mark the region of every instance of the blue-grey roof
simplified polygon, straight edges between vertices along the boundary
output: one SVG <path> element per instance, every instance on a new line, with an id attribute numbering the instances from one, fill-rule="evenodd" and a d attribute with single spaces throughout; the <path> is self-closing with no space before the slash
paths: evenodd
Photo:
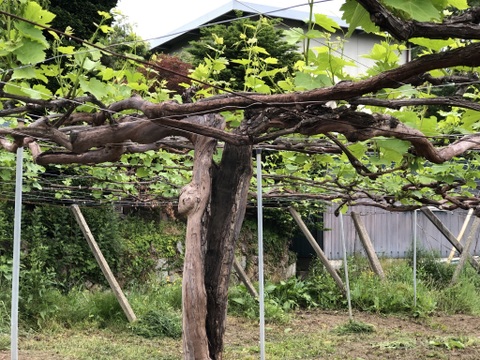
<path id="1" fill-rule="evenodd" d="M 232 0 L 230 2 L 220 6 L 214 10 L 206 14 L 202 15 L 196 19 L 180 27 L 171 33 L 171 34 L 150 40 L 151 49 L 162 45 L 190 31 L 197 29 L 230 12 L 235 11 L 241 11 L 246 13 L 261 14 L 266 16 L 301 21 L 306 21 L 309 17 L 309 13 L 305 11 L 296 10 L 297 5 L 289 8 L 283 8 L 267 5 L 265 5 L 243 1 Z M 337 17 L 330 17 L 337 22 L 342 27 L 348 27 L 345 21 Z"/>

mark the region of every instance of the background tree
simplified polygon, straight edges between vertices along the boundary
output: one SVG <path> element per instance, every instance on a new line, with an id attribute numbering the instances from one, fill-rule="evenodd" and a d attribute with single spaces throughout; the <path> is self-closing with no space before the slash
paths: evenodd
<path id="1" fill-rule="evenodd" d="M 51 24 L 53 28 L 63 31 L 68 27 L 72 28 L 74 35 L 82 39 L 90 39 L 97 30 L 97 24 L 99 24 L 103 17 L 97 11 L 102 11 L 108 13 L 117 5 L 118 0 L 107 0 L 93 1 L 85 0 L 79 1 L 57 0 L 48 0 L 49 3 L 48 8 L 51 12 L 57 15 Z M 107 25 L 111 25 L 112 18 Z"/>
<path id="2" fill-rule="evenodd" d="M 128 54 L 142 58 L 146 58 L 149 48 L 149 44 L 141 39 L 134 31 L 132 25 L 128 23 L 124 15 L 120 14 L 113 14 L 114 22 L 112 25 L 112 31 L 108 32 L 107 36 L 101 38 L 100 40 L 104 45 L 109 47 L 113 51 L 120 54 Z M 121 69 L 126 64 L 123 58 L 108 56 L 103 56 L 102 63 L 107 66 L 117 70 Z M 109 24 L 110 22 L 105 23 Z"/>
<path id="3" fill-rule="evenodd" d="M 275 63 L 265 63 L 265 69 L 285 69 L 266 80 L 268 86 L 274 88 L 277 81 L 283 79 L 289 72 L 293 71 L 294 64 L 301 59 L 296 46 L 288 43 L 284 39 L 282 30 L 277 27 L 282 20 L 262 18 L 259 22 L 246 18 L 233 21 L 227 25 L 217 25 L 200 29 L 201 35 L 200 41 L 192 41 L 188 52 L 193 55 L 193 65 L 197 65 L 203 62 L 205 58 L 215 59 L 220 55 L 229 60 L 229 64 L 215 79 L 225 82 L 231 89 L 244 91 L 245 75 L 253 75 L 246 72 L 247 67 L 261 69 L 261 59 L 275 59 Z M 253 66 L 247 60 L 259 62 Z"/>

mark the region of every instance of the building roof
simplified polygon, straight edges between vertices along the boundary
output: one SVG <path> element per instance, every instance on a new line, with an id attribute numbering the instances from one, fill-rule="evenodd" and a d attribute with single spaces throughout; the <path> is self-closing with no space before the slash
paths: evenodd
<path id="1" fill-rule="evenodd" d="M 200 16 L 196 19 L 178 28 L 169 35 L 151 40 L 150 43 L 152 52 L 168 51 L 172 47 L 173 43 L 184 43 L 197 37 L 200 34 L 198 29 L 208 24 L 214 24 L 224 22 L 230 22 L 236 18 L 235 11 L 241 11 L 247 15 L 263 15 L 268 17 L 272 17 L 298 21 L 303 22 L 309 18 L 309 13 L 305 11 L 296 10 L 297 6 L 293 6 L 288 8 L 282 8 L 269 5 L 265 5 L 243 1 L 233 0 L 220 6 L 214 10 Z M 349 27 L 341 18 L 331 16 L 341 27 Z"/>

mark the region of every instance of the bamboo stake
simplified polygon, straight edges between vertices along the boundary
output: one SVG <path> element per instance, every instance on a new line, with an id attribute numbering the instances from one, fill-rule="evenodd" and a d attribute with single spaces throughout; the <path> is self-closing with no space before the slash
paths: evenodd
<path id="1" fill-rule="evenodd" d="M 478 229 L 480 225 L 480 217 L 476 216 L 472 224 L 469 235 L 467 239 L 462 253 L 460 259 L 459 263 L 458 263 L 452 278 L 452 284 L 456 283 L 465 265 L 467 259 L 470 255 L 470 248 L 472 244 Z"/>
<path id="2" fill-rule="evenodd" d="M 457 240 L 460 244 L 462 239 L 462 238 L 466 230 L 467 226 L 469 223 L 474 210 L 471 207 L 468 212 L 461 229 L 457 237 Z M 456 252 L 456 250 L 454 246 L 453 245 L 450 253 L 447 259 L 447 264 L 450 264 Z"/>

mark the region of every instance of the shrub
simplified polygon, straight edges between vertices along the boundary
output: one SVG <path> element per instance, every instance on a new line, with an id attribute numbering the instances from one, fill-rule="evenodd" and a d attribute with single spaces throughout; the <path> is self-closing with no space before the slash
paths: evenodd
<path id="1" fill-rule="evenodd" d="M 242 284 L 230 288 L 229 294 L 228 312 L 233 315 L 246 317 L 250 319 L 259 319 L 259 304 L 258 299 L 254 298 L 247 290 L 245 286 Z M 284 309 L 283 307 L 274 296 L 270 295 L 276 285 L 270 284 L 265 285 L 264 316 L 266 322 L 279 323 L 286 323 L 289 318 L 286 312 L 289 309 Z"/>
<path id="2" fill-rule="evenodd" d="M 183 244 L 185 236 L 185 224 L 180 222 L 162 223 L 157 223 L 136 217 L 128 216 L 122 222 L 120 229 L 123 240 L 122 244 L 120 266 L 122 270 L 122 277 L 128 281 L 129 280 L 144 282 L 157 270 L 158 259 L 161 258 L 166 261 L 162 270 L 179 270 L 183 263 L 183 253 L 179 252 L 177 248 L 177 244 Z"/>
<path id="3" fill-rule="evenodd" d="M 180 268 L 184 257 L 177 249 L 177 243 L 184 243 L 184 224 L 179 222 L 158 224 L 153 221 L 148 221 L 138 216 L 128 216 L 124 218 L 112 207 L 100 207 L 98 208 L 82 208 L 82 212 L 91 231 L 102 253 L 113 272 L 123 284 L 143 281 L 156 272 L 157 261 L 160 257 L 167 261 L 167 270 Z M 66 292 L 78 286 L 82 286 L 88 283 L 109 286 L 68 206 L 26 206 L 23 213 L 22 228 L 22 260 L 24 277 L 33 264 L 31 256 L 41 256 L 42 267 L 37 270 L 53 274 L 52 284 Z M 4 277 L 3 273 L 7 264 L 2 259 L 11 259 L 12 249 L 13 227 L 4 225 L 13 223 L 13 204 L 0 202 L 0 285 Z"/>
<path id="4" fill-rule="evenodd" d="M 326 270 L 322 264 L 317 258 L 311 263 L 309 274 L 306 280 L 309 287 L 309 291 L 313 299 L 319 308 L 324 309 L 338 309 L 345 308 L 346 304 L 346 300 L 335 282 L 331 276 Z"/>
<path id="5" fill-rule="evenodd" d="M 428 290 L 422 282 L 417 282 L 417 296 L 416 307 L 414 306 L 413 275 L 412 269 L 406 263 L 401 263 L 394 267 L 386 274 L 387 278 L 383 281 L 371 271 L 362 273 L 359 277 L 351 279 L 350 287 L 351 291 L 352 304 L 357 308 L 364 311 L 370 311 L 382 313 L 405 313 L 417 316 L 424 316 L 433 312 L 436 307 L 436 302 L 433 293 Z"/>

